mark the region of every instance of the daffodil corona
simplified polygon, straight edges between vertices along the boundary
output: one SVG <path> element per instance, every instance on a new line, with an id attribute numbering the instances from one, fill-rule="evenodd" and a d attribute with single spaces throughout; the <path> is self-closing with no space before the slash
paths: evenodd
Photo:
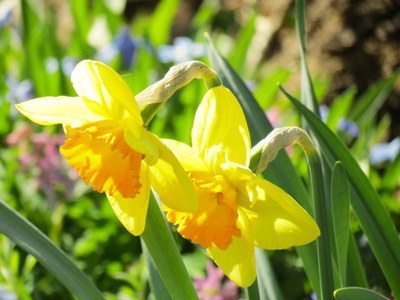
<path id="1" fill-rule="evenodd" d="M 129 232 L 135 235 L 141 234 L 144 229 L 150 190 L 150 185 L 154 188 L 166 206 L 177 211 L 195 212 L 198 206 L 196 193 L 186 173 L 172 152 L 154 135 L 144 128 L 139 106 L 128 86 L 120 76 L 110 68 L 99 62 L 86 60 L 79 63 L 70 77 L 78 97 L 45 97 L 32 100 L 16 105 L 19 111 L 34 122 L 43 125 L 62 124 L 66 133 L 66 140 L 60 151 L 71 166 L 79 172 L 80 177 L 84 179 L 86 184 L 91 183 L 96 191 L 105 193 L 116 215 Z"/>
<path id="2" fill-rule="evenodd" d="M 248 167 L 250 159 L 250 140 L 246 120 L 240 105 L 232 93 L 222 85 L 209 90 L 197 110 L 192 132 L 192 147 L 174 140 L 164 140 L 165 144 L 173 151 L 187 172 L 196 190 L 199 200 L 199 210 L 193 213 L 179 212 L 169 207 L 163 207 L 167 214 L 167 220 L 172 223 L 178 225 L 178 232 L 184 237 L 206 248 L 210 256 L 231 280 L 243 287 L 251 286 L 256 276 L 254 246 L 265 249 L 282 249 L 306 244 L 316 239 L 320 234 L 318 226 L 310 216 L 297 202 L 281 189 L 268 181 L 257 177 Z"/>

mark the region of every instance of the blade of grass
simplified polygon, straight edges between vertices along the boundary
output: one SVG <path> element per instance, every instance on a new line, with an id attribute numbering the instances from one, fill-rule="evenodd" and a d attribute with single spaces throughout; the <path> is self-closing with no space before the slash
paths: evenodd
<path id="1" fill-rule="evenodd" d="M 72 261 L 69 257 L 50 241 L 50 239 L 37 229 L 34 225 L 24 218 L 4 202 L 0 200 L 0 232 L 6 236 L 28 253 L 35 257 L 43 266 L 57 278 L 59 282 L 65 286 L 73 295 L 80 299 L 104 299 L 100 292 L 89 279 Z"/>
<path id="2" fill-rule="evenodd" d="M 279 69 L 273 73 L 268 77 L 262 81 L 253 93 L 255 98 L 256 98 L 262 109 L 266 110 L 274 103 L 275 97 L 279 91 L 279 88 L 276 83 L 279 82 L 282 84 L 286 82 L 292 73 L 292 72 L 286 69 Z"/>
<path id="3" fill-rule="evenodd" d="M 400 179 L 400 152 L 399 152 L 396 157 L 394 161 L 390 164 L 385 173 L 382 180 L 382 188 L 390 190 L 395 190 L 396 187 Z"/>
<path id="4" fill-rule="evenodd" d="M 362 288 L 355 287 L 351 287 L 349 288 L 344 288 L 337 290 L 336 290 L 334 295 L 336 300 L 352 300 L 356 299 L 371 300 L 388 300 L 388 299 L 381 295 L 373 291 Z"/>
<path id="5" fill-rule="evenodd" d="M 338 161 L 334 166 L 332 173 L 331 192 L 332 207 L 334 231 L 336 244 L 337 261 L 339 272 L 340 282 L 341 288 L 346 286 L 347 261 L 349 240 L 349 228 L 350 196 L 347 178 L 343 165 Z"/>
<path id="6" fill-rule="evenodd" d="M 315 113 L 319 116 L 319 108 L 310 74 L 309 73 L 306 61 L 305 32 L 305 0 L 296 0 L 296 28 L 297 36 L 299 40 L 300 49 L 301 67 L 301 99 L 303 103 Z"/>
<path id="7" fill-rule="evenodd" d="M 370 119 L 375 117 L 377 111 L 382 105 L 393 88 L 393 86 L 400 75 L 400 70 L 396 70 L 390 77 L 382 79 L 370 86 L 357 101 L 357 105 L 353 108 L 349 114 L 348 118 L 358 124 L 369 123 Z"/>
<path id="8" fill-rule="evenodd" d="M 281 86 L 281 89 L 296 108 L 307 120 L 321 146 L 322 153 L 327 161 L 333 165 L 335 161 L 341 160 L 350 180 L 351 186 L 354 191 L 355 197 L 351 197 L 351 204 L 370 243 L 372 249 L 384 273 L 386 278 L 396 297 L 400 297 L 400 240 L 393 223 L 391 221 L 377 193 L 364 173 L 346 147 L 324 123 L 296 99 L 290 95 Z"/>
<path id="9" fill-rule="evenodd" d="M 151 18 L 149 24 L 148 31 L 149 37 L 152 42 L 155 46 L 159 46 L 168 43 L 170 35 L 172 23 L 180 2 L 180 0 L 162 0 L 158 5 Z"/>
<path id="10" fill-rule="evenodd" d="M 42 48 L 45 43 L 43 43 L 44 37 L 43 23 L 38 19 L 37 15 L 29 1 L 25 0 L 21 0 L 22 30 L 22 36 L 23 48 L 25 53 L 26 61 L 25 71 L 31 78 L 35 87 L 35 92 L 37 96 L 43 96 L 48 95 L 47 90 L 48 87 L 46 81 L 47 74 L 43 65 L 42 57 L 43 53 Z M 32 30 L 33 27 L 37 30 Z"/>
<path id="11" fill-rule="evenodd" d="M 212 67 L 219 75 L 224 85 L 231 90 L 239 101 L 245 114 L 251 137 L 251 143 L 254 145 L 267 136 L 273 129 L 265 114 L 258 104 L 256 100 L 243 81 L 232 68 L 229 64 L 218 52 L 212 43 L 210 38 L 208 44 L 209 57 Z M 280 151 L 276 159 L 268 165 L 267 171 L 263 172 L 263 176 L 267 179 L 281 187 L 295 199 L 299 202 L 302 207 L 312 215 L 314 214 L 309 194 L 300 178 L 297 174 L 293 165 L 288 156 L 284 151 Z M 314 242 L 307 245 L 295 248 L 302 260 L 304 268 L 314 290 L 318 294 L 320 289 L 318 272 L 316 243 Z"/>
<path id="12" fill-rule="evenodd" d="M 247 23 L 243 26 L 238 36 L 235 41 L 235 46 L 229 58 L 232 66 L 242 74 L 245 70 L 245 65 L 247 54 L 248 49 L 252 39 L 255 33 L 255 23 L 257 15 L 255 12 L 252 12 L 248 19 Z"/>
<path id="13" fill-rule="evenodd" d="M 165 285 L 173 299 L 198 299 L 196 291 L 185 267 L 177 247 L 169 230 L 166 222 L 154 197 L 153 193 L 151 193 L 149 201 L 148 214 L 146 218 L 146 228 L 141 236 L 163 280 Z"/>
<path id="14" fill-rule="evenodd" d="M 78 50 L 83 57 L 90 57 L 90 47 L 86 39 L 90 28 L 89 23 L 90 18 L 87 17 L 89 16 L 88 7 L 89 7 L 88 0 L 72 0 L 69 2 L 74 22 L 76 28 L 74 34 L 72 35 L 72 39 L 77 42 L 71 44 L 79 45 L 79 50 Z"/>
<path id="15" fill-rule="evenodd" d="M 361 287 L 368 288 L 368 285 L 365 273 L 357 246 L 356 241 L 353 234 L 350 234 L 348 253 L 347 266 L 347 273 L 346 280 L 347 286 L 356 286 Z"/>
<path id="16" fill-rule="evenodd" d="M 354 100 L 357 90 L 356 86 L 351 86 L 345 91 L 334 99 L 334 100 L 329 108 L 329 113 L 327 117 L 326 122 L 327 126 L 334 132 L 337 130 L 337 126 L 340 118 L 347 115 Z"/>

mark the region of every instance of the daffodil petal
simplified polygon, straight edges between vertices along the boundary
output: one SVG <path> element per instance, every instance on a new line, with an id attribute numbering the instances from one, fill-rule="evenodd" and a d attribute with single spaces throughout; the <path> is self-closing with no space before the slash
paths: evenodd
<path id="1" fill-rule="evenodd" d="M 159 155 L 159 146 L 161 143 L 155 135 L 148 131 L 133 120 L 129 118 L 124 120 L 121 124 L 125 128 L 124 135 L 125 140 L 130 147 L 134 150 L 140 153 L 144 154 L 144 159 L 148 165 L 154 165 L 158 161 Z"/>
<path id="2" fill-rule="evenodd" d="M 16 109 L 24 115 L 34 122 L 43 125 L 47 125 L 60 124 L 69 125 L 72 127 L 76 127 L 81 126 L 83 123 L 99 121 L 103 117 L 95 113 L 90 110 L 82 99 L 78 97 L 66 97 L 62 96 L 60 97 L 46 97 L 30 100 L 16 105 Z"/>
<path id="3" fill-rule="evenodd" d="M 230 162 L 226 162 L 220 165 L 223 171 L 225 176 L 230 182 L 242 195 L 246 196 L 250 203 L 248 204 L 251 206 L 255 205 L 257 198 L 257 191 L 256 186 L 257 178 L 255 174 L 251 170 L 246 167 L 242 165 Z"/>
<path id="4" fill-rule="evenodd" d="M 260 248 L 267 249 L 285 249 L 290 247 L 303 245 L 311 242 L 317 238 L 320 234 L 319 227 L 309 214 L 289 195 L 277 186 L 265 180 L 258 178 L 257 182 L 258 186 L 257 190 L 258 198 L 257 203 L 252 207 L 243 208 L 250 220 L 254 231 L 255 241 L 255 245 Z"/>
<path id="5" fill-rule="evenodd" d="M 130 116 L 138 121 L 142 124 L 142 119 L 140 114 L 139 107 L 130 89 L 123 79 L 113 70 L 111 68 L 100 62 L 85 60 L 77 65 L 71 75 L 71 80 L 75 90 L 79 96 L 82 96 L 90 100 L 98 102 L 101 106 L 106 117 L 118 120 L 120 120 L 126 117 L 126 112 L 129 112 Z"/>
<path id="6" fill-rule="evenodd" d="M 195 212 L 198 208 L 198 199 L 193 185 L 184 169 L 170 149 L 160 141 L 160 156 L 156 164 L 149 167 L 150 171 L 151 185 L 159 195 L 162 202 L 168 207 L 174 210 L 182 212 Z"/>
<path id="7" fill-rule="evenodd" d="M 219 86 L 209 90 L 203 99 L 196 113 L 192 133 L 192 148 L 212 167 L 215 156 L 215 150 L 220 148 L 216 146 L 222 145 L 222 150 L 226 151 L 230 161 L 247 166 L 250 158 L 250 142 L 247 124 L 244 114 L 240 105 L 236 98 L 228 89 L 223 86 Z"/>
<path id="8" fill-rule="evenodd" d="M 183 143 L 173 140 L 166 139 L 162 139 L 162 141 L 173 153 L 178 159 L 181 165 L 182 165 L 186 172 L 209 172 L 209 169 L 203 159 L 195 153 L 193 149 L 189 146 Z"/>
<path id="9" fill-rule="evenodd" d="M 140 235 L 144 231 L 147 212 L 148 204 L 150 193 L 150 186 L 149 179 L 147 175 L 147 168 L 146 164 L 142 163 L 140 174 L 140 179 L 142 186 L 139 191 L 135 198 L 125 198 L 118 194 L 113 196 L 106 194 L 110 204 L 119 220 L 130 233 L 136 236 Z"/>
<path id="10" fill-rule="evenodd" d="M 255 255 L 254 248 L 254 237 L 250 222 L 244 212 L 240 209 L 238 209 L 239 216 L 236 224 L 241 231 L 241 237 L 239 238 L 233 235 L 233 241 L 226 250 L 222 250 L 217 247 L 207 249 L 210 256 L 218 266 L 233 282 L 242 287 L 248 287 L 255 281 L 256 275 Z"/>

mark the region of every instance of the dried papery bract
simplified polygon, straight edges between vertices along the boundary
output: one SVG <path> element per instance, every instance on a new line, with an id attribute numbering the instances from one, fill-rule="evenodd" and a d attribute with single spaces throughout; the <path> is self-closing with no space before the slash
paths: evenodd
<path id="1" fill-rule="evenodd" d="M 289 127 L 275 128 L 266 138 L 260 141 L 257 145 L 252 148 L 251 152 L 252 160 L 251 164 L 257 164 L 255 169 L 255 173 L 258 174 L 264 171 L 267 167 L 269 163 L 273 161 L 276 157 L 279 151 L 289 146 L 297 144 L 302 147 L 306 154 L 308 155 L 316 152 L 315 147 L 312 141 L 307 132 L 298 127 L 293 126 Z"/>

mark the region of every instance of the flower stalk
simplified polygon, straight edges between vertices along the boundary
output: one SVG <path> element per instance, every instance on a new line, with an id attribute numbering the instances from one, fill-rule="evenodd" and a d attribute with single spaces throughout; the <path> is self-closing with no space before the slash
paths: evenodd
<path id="1" fill-rule="evenodd" d="M 144 231 L 141 236 L 142 241 L 144 242 L 159 272 L 162 279 L 172 298 L 173 299 L 198 299 L 197 294 L 189 275 L 185 267 L 177 247 L 168 228 L 167 224 L 161 212 L 153 193 L 151 193 L 150 196 L 148 210 L 148 216 L 146 219 L 146 226 Z"/>
<path id="2" fill-rule="evenodd" d="M 302 129 L 298 127 L 284 127 L 275 129 L 263 140 L 259 142 L 256 146 L 252 148 L 251 154 L 250 167 L 256 174 L 263 172 L 271 161 L 275 159 L 279 151 L 284 148 L 291 145 L 296 144 L 300 145 L 303 149 L 306 155 L 310 173 L 310 179 L 311 191 L 314 207 L 315 219 L 321 230 L 321 235 L 317 241 L 317 245 L 320 279 L 320 285 L 322 293 L 321 299 L 329 299 L 334 288 L 333 283 L 332 263 L 330 254 L 327 211 L 327 204 L 325 196 L 322 167 L 321 160 L 311 139 L 307 133 Z"/>

